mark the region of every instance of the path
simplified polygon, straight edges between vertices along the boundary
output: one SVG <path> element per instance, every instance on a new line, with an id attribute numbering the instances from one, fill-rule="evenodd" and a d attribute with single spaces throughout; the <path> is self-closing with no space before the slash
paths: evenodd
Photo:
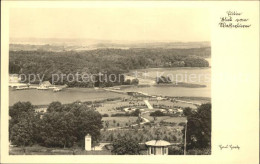
<path id="1" fill-rule="evenodd" d="M 146 105 L 147 105 L 148 109 L 153 109 L 153 107 L 149 102 L 148 100 L 143 100 Z"/>
<path id="2" fill-rule="evenodd" d="M 190 104 L 197 105 L 201 105 L 201 103 L 190 102 L 181 100 L 176 100 L 176 99 L 173 101 L 180 102 Z"/>

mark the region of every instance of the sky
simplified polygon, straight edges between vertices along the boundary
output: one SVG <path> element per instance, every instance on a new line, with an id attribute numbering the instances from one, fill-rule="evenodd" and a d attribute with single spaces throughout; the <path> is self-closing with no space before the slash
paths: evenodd
<path id="1" fill-rule="evenodd" d="M 83 38 L 109 40 L 117 40 L 136 41 L 140 40 L 161 41 L 181 41 L 185 42 L 194 41 L 210 41 L 210 18 L 208 10 L 203 9 L 185 8 L 14 8 L 10 10 L 9 29 L 10 38 Z"/>

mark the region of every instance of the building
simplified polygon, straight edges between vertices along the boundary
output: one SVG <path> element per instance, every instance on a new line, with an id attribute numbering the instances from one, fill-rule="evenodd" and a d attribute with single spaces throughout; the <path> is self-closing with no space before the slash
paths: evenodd
<path id="1" fill-rule="evenodd" d="M 50 88 L 48 87 L 52 86 L 50 82 L 49 81 L 45 81 L 41 83 L 40 86 L 41 87 Z"/>
<path id="2" fill-rule="evenodd" d="M 161 109 L 159 110 L 163 113 L 167 113 L 167 110 L 165 109 Z"/>
<path id="3" fill-rule="evenodd" d="M 85 149 L 86 151 L 90 151 L 92 150 L 91 147 L 92 149 L 91 141 L 92 143 L 91 138 L 91 137 L 88 133 L 85 137 Z"/>
<path id="4" fill-rule="evenodd" d="M 182 113 L 183 111 L 184 110 L 180 108 L 176 110 L 179 112 Z"/>
<path id="5" fill-rule="evenodd" d="M 20 83 L 21 79 L 18 74 L 9 74 L 9 83 Z"/>
<path id="6" fill-rule="evenodd" d="M 35 111 L 37 113 L 46 113 L 47 112 L 47 108 L 36 108 Z"/>
<path id="7" fill-rule="evenodd" d="M 152 140 L 150 141 L 149 141 L 145 143 L 148 148 L 147 150 L 147 154 L 150 155 L 168 155 L 168 147 L 172 144 L 164 140 Z"/>
<path id="8" fill-rule="evenodd" d="M 21 79 L 18 74 L 9 74 L 9 87 L 16 88 L 24 87 L 28 87 L 28 84 L 22 83 L 21 84 Z"/>

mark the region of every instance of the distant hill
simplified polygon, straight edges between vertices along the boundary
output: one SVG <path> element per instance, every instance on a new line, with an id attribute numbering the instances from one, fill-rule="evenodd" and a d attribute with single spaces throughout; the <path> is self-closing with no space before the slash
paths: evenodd
<path id="1" fill-rule="evenodd" d="M 182 49 L 199 48 L 210 47 L 210 42 L 183 42 L 161 41 L 157 42 L 151 41 L 118 41 L 120 40 L 112 41 L 107 40 L 85 39 L 69 39 L 49 38 L 10 38 L 10 47 L 9 47 L 11 51 L 17 51 L 21 50 L 28 51 L 42 50 L 47 51 L 80 51 L 98 49 L 110 48 L 119 49 L 142 48 L 154 48 L 175 49 Z"/>

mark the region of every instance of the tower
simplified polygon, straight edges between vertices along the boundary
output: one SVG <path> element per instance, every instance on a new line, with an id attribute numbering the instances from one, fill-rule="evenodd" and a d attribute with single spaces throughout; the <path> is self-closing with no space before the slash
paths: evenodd
<path id="1" fill-rule="evenodd" d="M 85 137 L 85 150 L 87 151 L 91 151 L 91 137 L 88 133 Z"/>

